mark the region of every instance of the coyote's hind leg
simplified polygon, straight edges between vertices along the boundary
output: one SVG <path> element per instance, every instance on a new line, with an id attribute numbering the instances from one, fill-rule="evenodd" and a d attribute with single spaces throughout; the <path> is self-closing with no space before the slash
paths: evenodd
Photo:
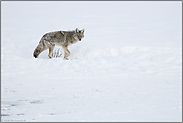
<path id="1" fill-rule="evenodd" d="M 48 56 L 51 60 L 52 56 L 52 54 L 54 47 L 55 49 L 55 44 L 51 44 L 49 48 L 49 52 Z"/>

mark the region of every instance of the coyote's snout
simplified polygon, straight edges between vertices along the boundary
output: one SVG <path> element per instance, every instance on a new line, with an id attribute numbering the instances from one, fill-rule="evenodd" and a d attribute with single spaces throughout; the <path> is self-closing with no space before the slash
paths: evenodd
<path id="1" fill-rule="evenodd" d="M 38 45 L 34 51 L 33 56 L 36 58 L 38 58 L 39 54 L 45 50 L 49 49 L 49 55 L 48 53 L 49 58 L 53 58 L 52 57 L 51 55 L 55 46 L 55 45 L 62 46 L 62 47 L 64 51 L 64 58 L 68 60 L 68 58 L 70 55 L 70 51 L 68 50 L 68 46 L 69 46 L 76 43 L 81 40 L 84 36 L 84 29 L 80 30 L 77 28 L 73 31 L 59 31 L 47 33 L 44 35 L 43 36 L 40 41 Z"/>

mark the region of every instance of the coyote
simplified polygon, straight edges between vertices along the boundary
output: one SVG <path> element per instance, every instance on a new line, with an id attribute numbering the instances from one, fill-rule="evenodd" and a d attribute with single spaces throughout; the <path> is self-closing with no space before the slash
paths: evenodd
<path id="1" fill-rule="evenodd" d="M 62 47 L 64 51 L 64 57 L 66 60 L 70 60 L 68 58 L 70 55 L 70 51 L 68 50 L 68 46 L 69 46 L 79 41 L 81 41 L 81 40 L 84 36 L 84 29 L 80 30 L 77 28 L 73 31 L 58 31 L 46 33 L 41 39 L 38 45 L 34 51 L 33 56 L 36 58 L 38 58 L 39 54 L 45 50 L 49 49 L 49 55 L 48 53 L 49 58 L 53 58 L 52 57 L 51 55 L 55 46 L 55 45 L 62 46 Z"/>

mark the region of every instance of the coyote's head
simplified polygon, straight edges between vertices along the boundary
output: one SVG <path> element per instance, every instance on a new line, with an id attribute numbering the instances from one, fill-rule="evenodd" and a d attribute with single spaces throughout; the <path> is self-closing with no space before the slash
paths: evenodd
<path id="1" fill-rule="evenodd" d="M 77 40 L 81 41 L 81 40 L 84 36 L 84 29 L 80 30 L 77 28 L 76 28 L 74 36 L 74 39 Z"/>

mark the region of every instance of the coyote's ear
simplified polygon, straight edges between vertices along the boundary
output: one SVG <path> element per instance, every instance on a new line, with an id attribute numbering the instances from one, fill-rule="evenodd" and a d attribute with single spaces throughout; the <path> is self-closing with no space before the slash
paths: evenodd
<path id="1" fill-rule="evenodd" d="M 84 33 L 84 29 L 83 30 L 82 28 L 81 33 Z"/>
<path id="2" fill-rule="evenodd" d="M 77 29 L 76 27 L 75 33 L 78 33 L 79 31 L 78 27 Z"/>

